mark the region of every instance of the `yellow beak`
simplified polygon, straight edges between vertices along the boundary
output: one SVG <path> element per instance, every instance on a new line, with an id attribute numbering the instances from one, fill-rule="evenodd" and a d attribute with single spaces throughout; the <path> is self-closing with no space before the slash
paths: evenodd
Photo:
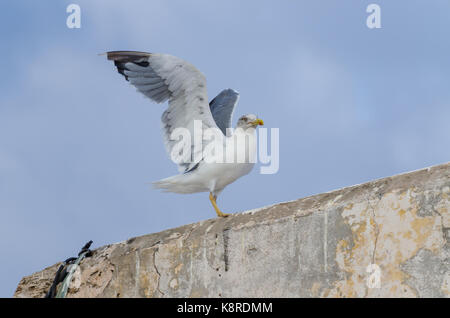
<path id="1" fill-rule="evenodd" d="M 250 123 L 255 126 L 262 125 L 264 125 L 264 123 L 262 119 L 256 119 L 255 121 L 251 122 Z"/>

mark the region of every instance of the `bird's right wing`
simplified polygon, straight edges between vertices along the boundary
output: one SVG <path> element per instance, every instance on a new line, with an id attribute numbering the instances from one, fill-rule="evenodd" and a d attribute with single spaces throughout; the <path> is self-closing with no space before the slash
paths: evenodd
<path id="1" fill-rule="evenodd" d="M 205 76 L 191 64 L 181 59 L 170 55 L 130 51 L 115 51 L 106 53 L 108 60 L 113 60 L 120 74 L 146 96 L 159 104 L 169 99 L 169 106 L 162 116 L 163 136 L 166 150 L 173 160 L 173 151 L 176 144 L 176 149 L 183 148 L 179 140 L 172 140 L 171 135 L 176 128 L 185 128 L 190 132 L 192 149 L 193 151 L 194 127 L 194 121 L 199 120 L 202 129 L 217 127 L 212 115 L 208 102 Z M 178 163 L 180 172 L 192 171 L 202 158 L 201 154 L 192 153 L 191 161 Z"/>
<path id="2" fill-rule="evenodd" d="M 209 105 L 211 110 L 212 115 L 217 125 L 226 137 L 227 135 L 226 129 L 231 128 L 231 124 L 233 112 L 239 98 L 239 93 L 231 89 L 225 89 L 212 100 Z"/>

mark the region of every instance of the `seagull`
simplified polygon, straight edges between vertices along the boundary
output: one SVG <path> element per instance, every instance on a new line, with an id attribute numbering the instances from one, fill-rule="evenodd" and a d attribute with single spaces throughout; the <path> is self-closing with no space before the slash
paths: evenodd
<path id="1" fill-rule="evenodd" d="M 239 98 L 239 93 L 232 89 L 225 89 L 208 103 L 206 80 L 205 76 L 191 64 L 177 57 L 166 54 L 139 52 L 134 51 L 111 51 L 106 53 L 107 59 L 113 61 L 119 73 L 141 93 L 156 103 L 162 103 L 168 100 L 168 107 L 161 116 L 164 145 L 170 157 L 177 163 L 180 174 L 154 182 L 154 187 L 170 192 L 187 194 L 185 193 L 209 192 L 209 198 L 218 217 L 225 217 L 231 215 L 222 212 L 217 205 L 217 197 L 223 191 L 225 187 L 251 171 L 255 163 L 253 159 L 256 154 L 256 127 L 265 123 L 254 114 L 247 114 L 240 117 L 235 130 L 231 128 L 232 115 Z M 181 129 L 188 133 L 189 138 L 174 138 L 174 133 Z M 219 131 L 219 135 L 211 135 L 222 138 L 204 138 L 207 130 Z M 194 140 L 200 131 L 201 137 L 201 147 L 197 147 Z M 208 147 L 214 151 L 204 151 Z M 231 160 L 219 160 L 224 158 L 231 158 Z M 245 142 L 238 143 L 243 137 Z"/>

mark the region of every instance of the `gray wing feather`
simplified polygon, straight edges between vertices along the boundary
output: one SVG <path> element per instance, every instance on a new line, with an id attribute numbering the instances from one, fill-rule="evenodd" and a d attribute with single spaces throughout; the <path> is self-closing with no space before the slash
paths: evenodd
<path id="1" fill-rule="evenodd" d="M 194 139 L 194 120 L 201 121 L 203 129 L 217 126 L 213 118 L 207 101 L 206 82 L 204 75 L 189 63 L 172 55 L 130 51 L 107 52 L 107 59 L 114 61 L 118 71 L 122 75 L 143 94 L 152 100 L 158 103 L 169 101 L 169 106 L 162 116 L 163 137 L 166 150 L 171 157 L 173 149 L 178 140 L 171 140 L 171 135 L 174 130 L 179 127 L 187 128 Z M 193 152 L 192 158 L 200 158 L 189 162 L 178 162 L 180 172 L 192 171 L 197 166 L 202 157 Z"/>
<path id="2" fill-rule="evenodd" d="M 211 110 L 212 115 L 217 125 L 226 137 L 226 128 L 231 128 L 231 124 L 233 112 L 239 98 L 239 93 L 231 89 L 225 89 L 212 100 L 209 105 Z"/>

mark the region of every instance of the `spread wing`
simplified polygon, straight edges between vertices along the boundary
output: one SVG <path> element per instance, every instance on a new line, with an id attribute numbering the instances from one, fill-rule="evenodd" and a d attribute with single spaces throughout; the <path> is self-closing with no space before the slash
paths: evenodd
<path id="1" fill-rule="evenodd" d="M 209 105 L 213 117 L 217 125 L 226 137 L 227 134 L 226 129 L 231 128 L 231 124 L 233 112 L 239 98 L 239 93 L 231 89 L 225 89 L 212 100 Z"/>
<path id="2" fill-rule="evenodd" d="M 173 160 L 172 150 L 176 151 L 183 147 L 179 140 L 171 140 L 171 134 L 177 128 L 185 128 L 189 130 L 191 138 L 191 149 L 194 150 L 193 144 L 194 132 L 194 121 L 198 119 L 202 129 L 217 127 L 212 115 L 208 102 L 205 76 L 191 64 L 181 59 L 170 55 L 130 51 L 113 51 L 107 53 L 108 60 L 113 60 L 120 74 L 143 94 L 152 100 L 158 103 L 169 101 L 169 105 L 162 115 L 163 138 L 166 150 Z M 180 172 L 186 172 L 195 169 L 202 158 L 201 154 L 192 153 L 191 161 L 185 162 L 178 162 Z"/>

